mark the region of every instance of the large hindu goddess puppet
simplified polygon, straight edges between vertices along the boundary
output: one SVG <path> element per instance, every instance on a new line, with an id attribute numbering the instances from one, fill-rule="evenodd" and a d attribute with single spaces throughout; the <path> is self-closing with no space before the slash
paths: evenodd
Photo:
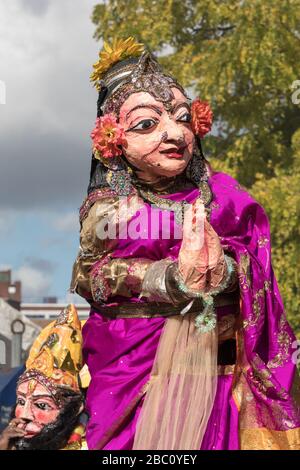
<path id="1" fill-rule="evenodd" d="M 61 312 L 56 321 L 44 328 L 32 346 L 26 365 L 26 369 L 19 379 L 16 392 L 17 399 L 12 418 L 8 426 L 0 436 L 0 450 L 79 450 L 87 448 L 84 440 L 86 416 L 83 410 L 84 406 L 84 398 L 80 373 L 82 369 L 82 341 L 81 326 L 75 306 L 71 304 Z"/>
<path id="2" fill-rule="evenodd" d="M 90 316 L 83 328 L 83 354 L 91 375 L 86 402 L 89 419 L 87 427 L 87 441 L 89 449 L 300 449 L 300 421 L 298 377 L 294 358 L 295 338 L 287 321 L 271 264 L 269 223 L 263 208 L 229 175 L 213 171 L 203 155 L 200 142 L 211 126 L 212 113 L 207 103 L 197 99 L 192 102 L 183 88 L 174 78 L 163 71 L 152 54 L 131 38 L 104 45 L 91 77 L 99 91 L 96 125 L 92 133 L 93 153 L 88 194 L 80 210 L 80 250 L 74 264 L 71 287 L 91 304 Z"/>

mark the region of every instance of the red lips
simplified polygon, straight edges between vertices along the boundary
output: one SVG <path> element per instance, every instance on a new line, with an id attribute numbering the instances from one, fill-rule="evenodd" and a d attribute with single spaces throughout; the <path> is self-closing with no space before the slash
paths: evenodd
<path id="1" fill-rule="evenodd" d="M 160 153 L 167 154 L 168 157 L 173 158 L 182 158 L 183 155 L 185 150 L 187 147 L 187 145 L 186 145 L 182 147 L 171 147 L 167 149 L 160 151 Z"/>
<path id="2" fill-rule="evenodd" d="M 37 435 L 39 433 L 31 431 L 26 431 L 25 429 L 26 435 L 25 433 L 24 438 L 27 438 L 28 439 L 33 437 Z"/>

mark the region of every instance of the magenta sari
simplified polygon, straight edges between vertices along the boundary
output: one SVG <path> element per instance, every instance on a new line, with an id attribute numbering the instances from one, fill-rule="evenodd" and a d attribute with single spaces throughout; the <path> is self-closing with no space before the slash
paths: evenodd
<path id="1" fill-rule="evenodd" d="M 236 334 L 237 356 L 234 366 L 220 368 L 214 404 L 201 446 L 203 450 L 272 449 L 300 449 L 300 411 L 296 383 L 298 376 L 293 354 L 296 350 L 295 338 L 286 318 L 275 278 L 271 266 L 270 237 L 268 220 L 262 208 L 233 178 L 221 173 L 214 173 L 209 180 L 213 196 L 211 218 L 210 222 L 220 238 L 223 246 L 237 261 L 239 268 L 240 307 L 239 311 L 240 325 Z M 83 353 L 91 375 L 86 404 L 90 417 L 87 429 L 87 441 L 90 449 L 120 450 L 132 448 L 137 420 L 142 407 L 151 370 L 165 318 L 127 318 L 109 319 L 92 308 L 90 316 L 83 329 L 84 341 Z M 158 260 L 168 257 L 177 258 L 181 241 L 177 239 L 153 239 L 149 238 L 119 240 L 118 249 L 111 255 L 116 258 L 147 258 Z M 197 187 L 167 196 L 171 199 L 193 202 L 199 194 Z M 218 317 L 230 313 L 238 314 L 235 306 L 217 308 Z M 124 297 L 108 299 L 112 303 L 123 303 Z M 148 212 L 159 209 L 146 204 Z M 142 302 L 138 297 L 133 297 L 130 302 Z"/>

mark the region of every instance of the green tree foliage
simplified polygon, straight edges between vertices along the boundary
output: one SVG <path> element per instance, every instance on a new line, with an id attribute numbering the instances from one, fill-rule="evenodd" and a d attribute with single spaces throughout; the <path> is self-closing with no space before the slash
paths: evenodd
<path id="1" fill-rule="evenodd" d="M 108 0 L 94 6 L 92 20 L 96 26 L 95 39 L 111 41 L 115 37 L 133 36 L 158 55 L 160 63 L 196 95 L 210 102 L 214 112 L 215 122 L 213 134 L 205 139 L 205 152 L 215 168 L 228 172 L 235 177 L 263 204 L 271 220 L 273 251 L 273 262 L 285 303 L 289 319 L 295 328 L 300 332 L 299 260 L 300 150 L 300 106 L 292 98 L 292 85 L 300 76 L 300 0 Z"/>

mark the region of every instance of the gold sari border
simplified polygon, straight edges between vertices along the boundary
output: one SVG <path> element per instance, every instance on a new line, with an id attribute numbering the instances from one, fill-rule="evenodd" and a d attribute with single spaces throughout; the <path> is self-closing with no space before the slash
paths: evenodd
<path id="1" fill-rule="evenodd" d="M 254 428 L 250 429 L 240 429 L 240 446 L 241 450 L 300 450 L 300 428 L 297 428 L 284 431 L 278 431 L 265 428 Z"/>

